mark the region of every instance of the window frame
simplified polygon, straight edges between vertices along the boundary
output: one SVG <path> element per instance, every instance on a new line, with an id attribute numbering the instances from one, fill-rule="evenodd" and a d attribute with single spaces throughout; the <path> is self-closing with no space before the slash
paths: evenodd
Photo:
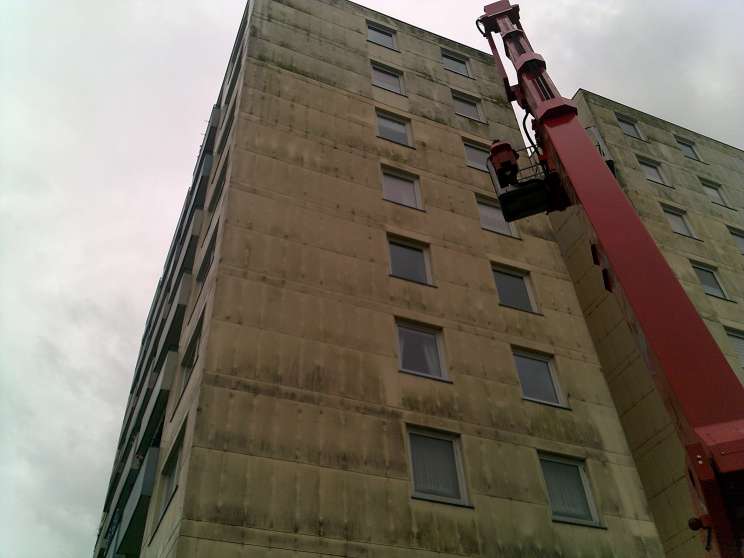
<path id="1" fill-rule="evenodd" d="M 405 117 L 397 115 L 381 109 L 375 109 L 377 133 L 377 137 L 393 143 L 399 145 L 411 148 L 414 148 L 412 125 L 411 120 Z M 381 134 L 380 122 L 380 118 L 403 125 L 405 127 L 407 143 L 402 143 L 394 139 L 386 137 Z"/>
<path id="2" fill-rule="evenodd" d="M 453 111 L 455 115 L 481 123 L 486 123 L 482 104 L 480 99 L 462 91 L 451 89 L 451 94 L 453 101 Z M 457 105 L 457 101 L 473 105 L 477 118 L 470 115 L 458 112 Z"/>
<path id="3" fill-rule="evenodd" d="M 476 207 L 478 211 L 479 224 L 482 230 L 485 230 L 497 234 L 513 238 L 519 238 L 515 223 L 504 220 L 509 231 L 508 233 L 490 228 L 483 224 L 480 208 L 481 205 L 497 209 L 503 213 L 498 200 L 477 194 L 476 195 Z"/>
<path id="4" fill-rule="evenodd" d="M 439 327 L 414 321 L 405 318 L 395 317 L 395 325 L 396 341 L 398 353 L 398 371 L 404 373 L 447 383 L 452 383 L 448 374 L 448 367 L 446 367 L 443 334 L 443 330 Z M 400 342 L 400 328 L 433 335 L 435 341 L 441 376 L 437 376 L 423 372 L 403 367 L 403 351 Z"/>
<path id="5" fill-rule="evenodd" d="M 734 243 L 738 250 L 741 255 L 744 255 L 744 230 L 735 228 L 737 227 L 728 226 L 729 233 L 730 233 L 734 240 Z M 741 241 L 737 240 L 738 237 Z M 741 243 L 741 247 L 739 244 Z"/>
<path id="6" fill-rule="evenodd" d="M 464 465 L 464 452 L 462 446 L 462 438 L 461 434 L 406 424 L 406 440 L 410 470 L 411 498 L 466 507 L 472 507 Z M 460 493 L 460 498 L 454 498 L 417 491 L 414 470 L 414 446 L 411 439 L 411 435 L 449 441 L 452 445 L 452 450 L 457 477 L 457 482 Z"/>
<path id="7" fill-rule="evenodd" d="M 462 139 L 466 165 L 471 168 L 484 172 L 488 173 L 488 169 L 486 164 L 484 163 L 482 167 L 472 162 L 468 158 L 467 153 L 467 147 L 478 150 L 486 152 L 490 156 L 490 149 L 489 147 L 479 143 L 477 141 L 473 140 L 463 137 Z"/>
<path id="8" fill-rule="evenodd" d="M 187 418 L 186 418 L 168 452 L 167 457 L 164 461 L 162 466 L 159 470 L 158 481 L 158 520 L 155 526 L 155 531 L 167 511 L 179 488 L 179 479 L 183 466 L 183 459 L 184 441 Z M 163 480 L 166 476 L 166 469 L 170 468 L 173 463 L 172 475 L 167 476 L 172 479 L 172 486 L 170 489 L 170 494 L 166 495 L 164 491 L 166 487 L 163 483 Z"/>
<path id="9" fill-rule="evenodd" d="M 367 41 L 371 43 L 394 51 L 399 52 L 397 37 L 397 31 L 391 28 L 373 21 L 367 20 L 366 24 L 367 32 Z M 392 46 L 389 46 L 376 41 L 371 38 L 369 32 L 370 28 L 381 34 L 390 36 Z"/>
<path id="10" fill-rule="evenodd" d="M 541 474 L 546 493 L 551 514 L 551 520 L 557 522 L 596 527 L 600 527 L 603 525 L 599 514 L 599 510 L 597 506 L 591 481 L 588 476 L 586 459 L 540 451 L 538 449 L 538 457 Z M 550 492 L 548 486 L 548 482 L 542 466 L 542 461 L 547 461 L 557 463 L 564 465 L 571 465 L 577 468 L 591 517 L 591 519 L 582 519 L 564 516 L 555 513 L 553 509 L 553 505 L 550 499 Z"/>
<path id="11" fill-rule="evenodd" d="M 517 346 L 512 346 L 511 348 L 514 366 L 522 395 L 522 399 L 528 401 L 558 408 L 571 410 L 564 395 L 558 380 L 555 362 L 555 355 L 545 353 L 528 348 Z M 520 356 L 524 358 L 545 362 L 547 366 L 551 382 L 556 395 L 556 402 L 540 399 L 526 395 L 515 356 Z"/>
<path id="12" fill-rule="evenodd" d="M 689 238 L 695 239 L 697 240 L 698 238 L 687 216 L 687 211 L 673 206 L 661 203 L 660 205 L 670 227 L 675 234 Z M 674 215 L 680 217 L 689 234 L 682 233 L 675 230 L 671 222 L 668 218 L 668 215 Z"/>
<path id="13" fill-rule="evenodd" d="M 510 266 L 506 266 L 497 262 L 491 262 L 491 266 L 492 276 L 495 284 L 500 306 L 535 314 L 539 314 L 538 307 L 534 290 L 530 280 L 530 271 L 516 268 Z M 530 305 L 530 309 L 525 309 L 520 307 L 505 303 L 498 288 L 498 283 L 495 276 L 496 272 L 514 277 L 518 277 L 522 279 Z"/>
<path id="14" fill-rule="evenodd" d="M 739 361 L 739 367 L 744 369 L 744 353 L 739 354 L 739 349 L 734 345 L 732 339 L 739 339 L 744 345 L 744 331 L 735 329 L 736 328 L 725 327 L 725 329 L 727 336 L 730 340 L 729 342 L 731 343 L 734 349 L 734 353 Z"/>
<path id="15" fill-rule="evenodd" d="M 723 186 L 721 184 L 705 178 L 697 176 L 702 187 L 707 199 L 711 202 L 722 207 L 730 208 L 727 198 L 724 194 Z M 716 201 L 708 194 L 708 190 L 712 190 L 716 191 L 721 201 Z"/>
<path id="16" fill-rule="evenodd" d="M 469 57 L 461 55 L 445 49 L 441 49 L 441 58 L 444 69 L 451 72 L 465 77 L 472 78 L 472 72 Z M 448 67 L 445 63 L 445 59 L 448 59 L 462 63 L 465 67 L 465 74 L 454 69 Z"/>
<path id="17" fill-rule="evenodd" d="M 684 157 L 701 162 L 703 162 L 695 146 L 694 142 L 680 137 L 675 135 L 675 140 L 679 147 L 680 145 L 680 150 Z M 689 147 L 694 156 L 688 155 L 681 146 Z"/>
<path id="18" fill-rule="evenodd" d="M 665 175 L 662 171 L 661 163 L 641 156 L 636 155 L 636 158 L 638 162 L 645 179 L 650 182 L 668 187 L 672 187 L 668 183 Z M 661 181 L 656 180 L 648 177 L 643 167 L 645 166 L 654 168 L 657 172 L 661 180 Z"/>
<path id="19" fill-rule="evenodd" d="M 420 177 L 402 170 L 382 164 L 380 173 L 381 181 L 382 196 L 383 200 L 403 207 L 424 211 L 423 203 L 423 199 L 420 186 Z M 415 200 L 416 205 L 410 205 L 393 200 L 385 197 L 385 175 L 412 182 L 413 184 Z"/>
<path id="20" fill-rule="evenodd" d="M 638 121 L 632 118 L 622 115 L 618 113 L 615 113 L 615 117 L 617 121 L 620 128 L 624 135 L 638 139 L 643 141 L 647 141 L 646 138 L 638 125 Z M 636 135 L 627 133 L 626 129 L 621 125 L 624 124 L 631 126 L 635 131 Z"/>
<path id="21" fill-rule="evenodd" d="M 389 265 L 389 276 L 395 278 L 415 283 L 421 285 L 434 286 L 429 251 L 430 246 L 423 242 L 389 233 L 387 236 Z M 423 256 L 426 276 L 426 282 L 422 282 L 417 280 L 393 274 L 393 269 L 392 256 L 390 248 L 392 243 L 399 246 L 421 251 Z"/>
<path id="22" fill-rule="evenodd" d="M 399 95 L 406 96 L 406 91 L 403 71 L 385 64 L 372 60 L 370 61 L 371 70 L 371 82 L 373 86 Z M 399 90 L 391 89 L 383 84 L 375 82 L 375 71 L 392 75 L 398 78 Z"/>
<path id="23" fill-rule="evenodd" d="M 727 291 L 722 282 L 718 273 L 718 268 L 695 260 L 690 260 L 690 262 L 698 282 L 706 295 L 725 300 L 730 300 Z M 704 284 L 698 275 L 697 270 L 698 269 L 706 271 L 712 274 L 722 294 L 709 293 L 705 288 Z"/>

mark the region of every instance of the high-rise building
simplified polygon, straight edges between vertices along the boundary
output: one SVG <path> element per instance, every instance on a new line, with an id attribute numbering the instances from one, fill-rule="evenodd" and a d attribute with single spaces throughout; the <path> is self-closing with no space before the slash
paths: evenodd
<path id="1" fill-rule="evenodd" d="M 491 56 L 344 0 L 252 0 L 247 6 L 145 328 L 94 553 L 95 557 L 397 556 L 611 556 L 616 557 L 705 556 L 696 535 L 686 528 L 690 505 L 679 441 L 630 335 L 579 245 L 587 232 L 579 209 L 507 224 L 502 217 L 484 164 L 489 143 L 497 138 L 521 145 L 521 133 Z M 582 90 L 577 97 L 584 120 L 614 163 L 621 183 L 726 352 L 742 374 L 744 315 L 743 255 L 744 153 Z"/>

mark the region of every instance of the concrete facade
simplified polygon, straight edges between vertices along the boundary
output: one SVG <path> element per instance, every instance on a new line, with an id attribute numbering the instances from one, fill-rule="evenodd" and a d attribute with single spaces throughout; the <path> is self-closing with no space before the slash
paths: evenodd
<path id="1" fill-rule="evenodd" d="M 146 326 L 94 555 L 163 557 L 334 556 L 396 557 L 449 556 L 661 556 L 690 541 L 689 532 L 676 535 L 678 516 L 666 518 L 659 495 L 671 499 L 683 468 L 667 473 L 643 461 L 659 457 L 649 449 L 657 440 L 668 459 L 679 457 L 660 405 L 636 414 L 631 408 L 653 391 L 646 379 L 619 379 L 623 374 L 644 372 L 632 367 L 632 344 L 625 335 L 604 343 L 612 318 L 575 245 L 582 233 L 580 215 L 538 216 L 519 222 L 508 235 L 484 229 L 478 204 L 494 197 L 488 173 L 468 164 L 464 144 L 487 145 L 496 137 L 521 145 L 519 129 L 490 56 L 348 2 L 335 0 L 254 0 L 247 7 Z M 455 502 L 423 496 L 414 489 L 411 434 L 426 433 L 452 442 L 461 497 Z M 566 458 L 580 464 L 593 520 L 582 522 L 555 518 L 540 457 Z M 403 323 L 435 335 L 442 373 L 436 378 L 402 371 L 398 325 Z M 515 362 L 515 350 L 549 358 L 557 405 L 528 399 Z M 733 360 L 723 327 L 740 328 L 741 316 L 729 301 L 708 301 L 689 270 L 681 277 Z M 425 252 L 427 280 L 419 284 L 391 273 L 390 238 Z M 736 253 L 713 216 L 704 239 L 721 259 L 704 259 L 727 271 L 727 296 L 742 298 L 734 269 Z M 496 289 L 494 267 L 528 278 L 530 311 L 507 306 Z M 384 172 L 415 180 L 418 208 L 383 199 Z M 380 137 L 377 113 L 407 124 L 407 146 Z M 588 101 L 581 101 L 583 115 L 600 128 L 614 153 L 617 134 L 605 115 L 596 123 Z M 640 190 L 647 187 L 636 177 L 649 225 L 660 240 L 671 238 Z M 373 85 L 373 65 L 400 79 L 401 93 Z M 479 119 L 460 116 L 456 98 L 476 103 Z M 369 39 L 368 26 L 394 37 L 390 49 Z M 443 54 L 465 63 L 468 76 L 446 69 Z M 730 192 L 730 202 L 744 208 L 742 190 Z M 728 182 L 711 163 L 713 178 Z"/>
<path id="2" fill-rule="evenodd" d="M 744 248 L 735 235 L 744 229 L 744 152 L 694 132 L 587 91 L 580 90 L 575 97 L 583 125 L 594 128 L 601 135 L 614 162 L 619 182 L 739 377 L 744 380 L 744 357 L 739 340 L 744 333 Z M 649 503 L 668 557 L 705 557 L 698 537 L 687 528 L 687 520 L 693 515 L 682 447 L 677 438 L 671 418 L 659 396 L 615 300 L 603 290 L 599 273 L 584 248 L 589 242 L 586 221 L 580 209 L 572 208 L 566 212 L 552 215 L 551 220 L 562 248 L 629 443 L 641 476 Z M 722 289 L 722 296 L 706 293 L 693 267 L 700 264 L 714 271 Z M 649 179 L 641 163 L 656 165 L 660 173 L 654 180 Z M 720 186 L 721 201 L 706 193 L 704 184 Z M 669 213 L 682 217 L 686 227 Z M 686 151 L 681 142 L 694 148 Z"/>

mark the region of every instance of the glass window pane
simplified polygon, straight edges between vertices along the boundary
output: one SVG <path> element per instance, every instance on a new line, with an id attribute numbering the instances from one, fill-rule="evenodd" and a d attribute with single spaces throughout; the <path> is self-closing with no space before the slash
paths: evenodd
<path id="1" fill-rule="evenodd" d="M 463 98 L 459 96 L 453 96 L 455 113 L 476 120 L 480 120 L 480 115 L 477 103 L 471 100 Z"/>
<path id="2" fill-rule="evenodd" d="M 639 163 L 647 179 L 653 181 L 658 182 L 663 184 L 664 182 L 663 178 L 657 166 L 653 164 L 642 162 Z"/>
<path id="3" fill-rule="evenodd" d="M 693 236 L 691 231 L 683 215 L 668 210 L 664 210 L 665 215 L 667 219 L 670 224 L 673 231 L 686 236 Z"/>
<path id="4" fill-rule="evenodd" d="M 394 34 L 390 32 L 368 25 L 368 40 L 377 44 L 393 49 L 395 49 L 395 45 Z"/>
<path id="5" fill-rule="evenodd" d="M 372 67 L 373 76 L 373 84 L 388 90 L 399 93 L 402 93 L 402 84 L 400 75 L 391 71 L 374 66 Z"/>
<path id="6" fill-rule="evenodd" d="M 383 173 L 383 199 L 411 207 L 419 207 L 416 183 L 414 180 L 405 178 L 393 174 Z"/>
<path id="7" fill-rule="evenodd" d="M 640 139 L 641 137 L 636 124 L 622 119 L 618 119 L 618 122 L 621 128 L 626 135 L 629 135 Z"/>
<path id="8" fill-rule="evenodd" d="M 677 140 L 680 149 L 685 156 L 696 160 L 700 160 L 693 146 L 685 141 Z"/>
<path id="9" fill-rule="evenodd" d="M 487 170 L 486 161 L 490 154 L 490 153 L 487 149 L 475 146 L 471 144 L 465 143 L 464 146 L 465 148 L 466 160 L 470 165 L 483 170 Z"/>
<path id="10" fill-rule="evenodd" d="M 400 352 L 400 365 L 403 370 L 410 371 L 437 377 L 443 377 L 441 366 L 436 332 L 430 332 L 417 329 L 398 324 Z"/>
<path id="11" fill-rule="evenodd" d="M 725 201 L 721 193 L 720 188 L 707 184 L 703 184 L 703 189 L 706 194 L 710 200 L 718 204 L 725 205 Z"/>
<path id="12" fill-rule="evenodd" d="M 515 361 L 524 396 L 536 400 L 558 404 L 559 403 L 558 396 L 553 381 L 548 360 L 531 357 L 523 354 L 514 354 Z"/>
<path id="13" fill-rule="evenodd" d="M 454 446 L 455 441 L 411 433 L 410 438 L 413 469 L 414 488 L 416 492 L 454 499 L 461 499 L 461 493 Z"/>
<path id="14" fill-rule="evenodd" d="M 553 517 L 590 521 L 594 520 L 581 475 L 580 465 L 562 462 L 541 458 L 541 465 L 548 492 Z"/>
<path id="15" fill-rule="evenodd" d="M 744 368 L 744 332 L 732 331 L 728 331 L 728 335 L 730 340 L 734 347 L 735 354 L 737 355 L 738 360 L 741 367 Z"/>
<path id="16" fill-rule="evenodd" d="M 741 253 L 744 254 L 744 231 L 731 230 L 731 233 L 738 248 Z"/>
<path id="17" fill-rule="evenodd" d="M 461 59 L 456 58 L 449 55 L 443 54 L 442 56 L 443 60 L 443 64 L 445 68 L 451 71 L 467 76 L 469 76 L 468 67 L 466 61 Z"/>
<path id="18" fill-rule="evenodd" d="M 500 301 L 504 305 L 524 310 L 531 311 L 532 307 L 525 279 L 525 277 L 517 274 L 494 270 L 493 272 Z"/>
<path id="19" fill-rule="evenodd" d="M 725 298 L 725 295 L 714 272 L 711 270 L 695 266 L 693 267 L 702 285 L 705 293 Z"/>
<path id="20" fill-rule="evenodd" d="M 479 202 L 478 205 L 481 226 L 485 229 L 496 232 L 508 235 L 512 234 L 511 228 L 504 218 L 502 210 L 498 207 L 494 205 Z"/>
<path id="21" fill-rule="evenodd" d="M 427 277 L 425 257 L 423 249 L 400 244 L 394 242 L 390 242 L 391 271 L 392 275 L 422 283 L 428 283 Z"/>
<path id="22" fill-rule="evenodd" d="M 409 143 L 407 128 L 406 123 L 391 119 L 380 114 L 377 114 L 379 134 L 382 137 L 401 144 L 408 145 Z"/>

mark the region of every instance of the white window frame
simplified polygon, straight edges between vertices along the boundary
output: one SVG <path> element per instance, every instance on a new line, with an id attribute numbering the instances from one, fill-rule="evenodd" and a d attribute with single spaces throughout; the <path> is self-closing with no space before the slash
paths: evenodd
<path id="1" fill-rule="evenodd" d="M 480 205 L 487 206 L 498 209 L 503 212 L 498 201 L 498 200 L 477 194 L 476 195 L 476 202 L 479 222 L 481 229 L 498 234 L 514 238 L 519 238 L 517 229 L 514 222 L 505 221 L 509 231 L 508 233 L 490 228 L 484 225 L 481 220 L 480 209 Z"/>
<path id="2" fill-rule="evenodd" d="M 744 230 L 738 229 L 734 227 L 728 227 L 730 233 L 733 238 L 734 236 L 734 242 L 736 247 L 740 254 L 744 255 Z M 742 247 L 739 246 L 739 242 L 735 239 L 741 238 L 743 243 Z"/>
<path id="3" fill-rule="evenodd" d="M 534 289 L 531 283 L 529 271 L 499 264 L 498 262 L 492 262 L 491 267 L 492 275 L 499 299 L 500 306 L 531 313 L 539 313 Z M 507 304 L 501 299 L 501 295 L 498 291 L 498 285 L 494 273 L 499 272 L 504 274 L 522 278 L 528 297 L 530 304 L 530 309 L 526 310 L 518 307 Z"/>
<path id="4" fill-rule="evenodd" d="M 682 138 L 678 136 L 675 136 L 676 143 L 680 146 L 680 150 L 684 157 L 694 160 L 698 161 L 702 161 L 698 152 L 695 146 L 695 143 L 689 140 Z M 691 157 L 685 153 L 681 146 L 689 147 L 692 152 L 695 156 Z"/>
<path id="5" fill-rule="evenodd" d="M 388 202 L 404 207 L 416 209 L 423 211 L 423 200 L 420 185 L 420 178 L 417 176 L 402 170 L 382 164 L 381 167 L 381 174 L 380 174 L 383 199 Z M 417 204 L 412 206 L 389 199 L 385 197 L 385 175 L 412 182 L 414 187 L 415 203 Z"/>
<path id="6" fill-rule="evenodd" d="M 720 206 L 729 208 L 727 197 L 723 189 L 722 185 L 711 180 L 706 179 L 698 176 L 699 183 L 700 182 L 707 199 L 712 203 Z M 722 201 L 720 202 L 714 200 L 707 192 L 706 188 L 708 188 L 717 191 L 719 196 Z"/>
<path id="7" fill-rule="evenodd" d="M 420 427 L 413 425 L 406 425 L 406 441 L 408 452 L 410 470 L 411 488 L 411 494 L 412 498 L 444 503 L 452 504 L 470 507 L 470 501 L 465 474 L 465 469 L 463 460 L 462 439 L 460 434 Z M 414 475 L 413 454 L 413 446 L 411 439 L 411 434 L 415 435 L 448 441 L 452 443 L 453 452 L 456 468 L 458 485 L 460 492 L 460 498 L 451 498 L 417 491 Z"/>
<path id="8" fill-rule="evenodd" d="M 481 123 L 485 123 L 485 120 L 482 105 L 480 99 L 471 95 L 457 90 L 451 89 L 451 94 L 453 101 L 453 110 L 456 115 Z M 464 103 L 472 104 L 473 105 L 478 116 L 475 119 L 473 116 L 467 115 L 457 111 L 456 101 L 458 100 Z"/>
<path id="9" fill-rule="evenodd" d="M 537 351 L 527 348 L 512 346 L 512 359 L 522 395 L 522 399 L 528 401 L 559 408 L 568 409 L 570 408 L 567 403 L 557 377 L 555 361 L 555 356 Z M 551 381 L 556 394 L 557 402 L 548 401 L 532 397 L 526 395 L 522 384 L 516 359 L 517 355 L 530 359 L 542 361 L 547 363 Z"/>
<path id="10" fill-rule="evenodd" d="M 429 252 L 430 245 L 416 240 L 391 234 L 387 235 L 388 246 L 389 272 L 390 276 L 396 278 L 401 279 L 415 283 L 433 286 L 433 276 Z M 390 251 L 390 244 L 394 244 L 412 249 L 419 250 L 422 252 L 424 260 L 426 277 L 426 283 L 422 283 L 413 279 L 399 276 L 393 273 L 392 262 L 392 257 Z"/>
<path id="11" fill-rule="evenodd" d="M 474 163 L 473 163 L 468 159 L 467 154 L 466 146 L 479 150 L 484 151 L 490 154 L 490 148 L 483 144 L 478 143 L 477 141 L 471 140 L 467 138 L 463 138 L 463 147 L 465 158 L 466 165 L 471 168 L 479 170 L 484 172 L 488 172 L 488 168 L 485 164 L 481 167 Z"/>
<path id="12" fill-rule="evenodd" d="M 668 218 L 667 217 L 667 222 L 674 233 L 683 236 L 690 238 L 697 239 L 697 236 L 687 216 L 687 212 L 685 210 L 661 203 L 662 210 L 666 217 L 668 214 L 675 215 L 681 218 L 689 233 L 688 235 L 674 230 Z"/>
<path id="13" fill-rule="evenodd" d="M 715 267 L 695 260 L 691 260 L 691 265 L 695 274 L 695 276 L 704 292 L 708 296 L 721 299 L 730 300 L 727 291 L 722 282 L 718 273 L 718 269 Z M 712 273 L 723 295 L 712 294 L 705 291 L 705 287 L 695 271 L 696 268 Z"/>
<path id="14" fill-rule="evenodd" d="M 586 461 L 585 459 L 553 454 L 553 453 L 538 451 L 540 471 L 545 488 L 551 513 L 551 517 L 553 521 L 590 526 L 600 526 L 601 522 L 598 509 L 594 497 L 590 479 L 586 470 Z M 549 495 L 548 482 L 542 469 L 542 462 L 543 460 L 577 467 L 587 502 L 592 518 L 587 520 L 557 515 L 553 510 Z"/>
<path id="15" fill-rule="evenodd" d="M 397 31 L 384 25 L 368 20 L 367 21 L 367 41 L 391 50 L 398 51 Z M 371 39 L 368 30 L 371 28 L 381 34 L 388 35 L 392 38 L 392 47 L 378 42 Z"/>
<path id="16" fill-rule="evenodd" d="M 372 85 L 381 89 L 405 96 L 406 94 L 406 90 L 402 71 L 392 67 L 376 61 L 371 61 L 371 73 L 372 71 L 371 79 Z M 399 90 L 392 89 L 375 81 L 375 70 L 384 73 L 396 76 L 398 78 Z"/>
<path id="17" fill-rule="evenodd" d="M 375 112 L 376 117 L 377 137 L 396 144 L 409 147 L 413 147 L 413 138 L 412 127 L 410 119 L 380 109 L 376 109 Z M 406 132 L 407 143 L 402 143 L 384 136 L 381 133 L 379 121 L 380 118 L 386 119 L 404 125 Z"/>
<path id="18" fill-rule="evenodd" d="M 467 77 L 472 77 L 472 73 L 470 65 L 470 59 L 466 56 L 461 55 L 448 50 L 442 49 L 441 52 L 442 61 L 444 69 L 453 73 Z M 447 67 L 444 63 L 445 58 L 463 63 L 466 69 L 466 73 L 462 73 L 455 70 Z"/>
<path id="19" fill-rule="evenodd" d="M 624 135 L 645 141 L 647 140 L 640 129 L 636 120 L 626 116 L 616 113 L 615 112 L 615 116 L 619 126 Z M 624 124 L 631 126 L 635 131 L 637 135 L 629 134 L 621 125 Z"/>
<path id="20" fill-rule="evenodd" d="M 638 162 L 641 167 L 641 171 L 645 179 L 655 184 L 659 184 L 667 187 L 671 187 L 670 186 L 659 162 L 640 156 L 636 156 Z M 655 168 L 661 178 L 661 182 L 654 179 L 649 178 L 643 168 L 644 164 L 646 166 Z"/>
<path id="21" fill-rule="evenodd" d="M 445 360 L 445 355 L 442 329 L 435 326 L 420 323 L 402 318 L 395 318 L 395 325 L 396 341 L 398 353 L 398 367 L 399 371 L 425 378 L 451 383 L 448 375 L 448 371 Z M 435 339 L 440 368 L 441 376 L 437 376 L 414 370 L 403 367 L 403 352 L 400 343 L 400 327 L 411 330 L 433 335 Z"/>

